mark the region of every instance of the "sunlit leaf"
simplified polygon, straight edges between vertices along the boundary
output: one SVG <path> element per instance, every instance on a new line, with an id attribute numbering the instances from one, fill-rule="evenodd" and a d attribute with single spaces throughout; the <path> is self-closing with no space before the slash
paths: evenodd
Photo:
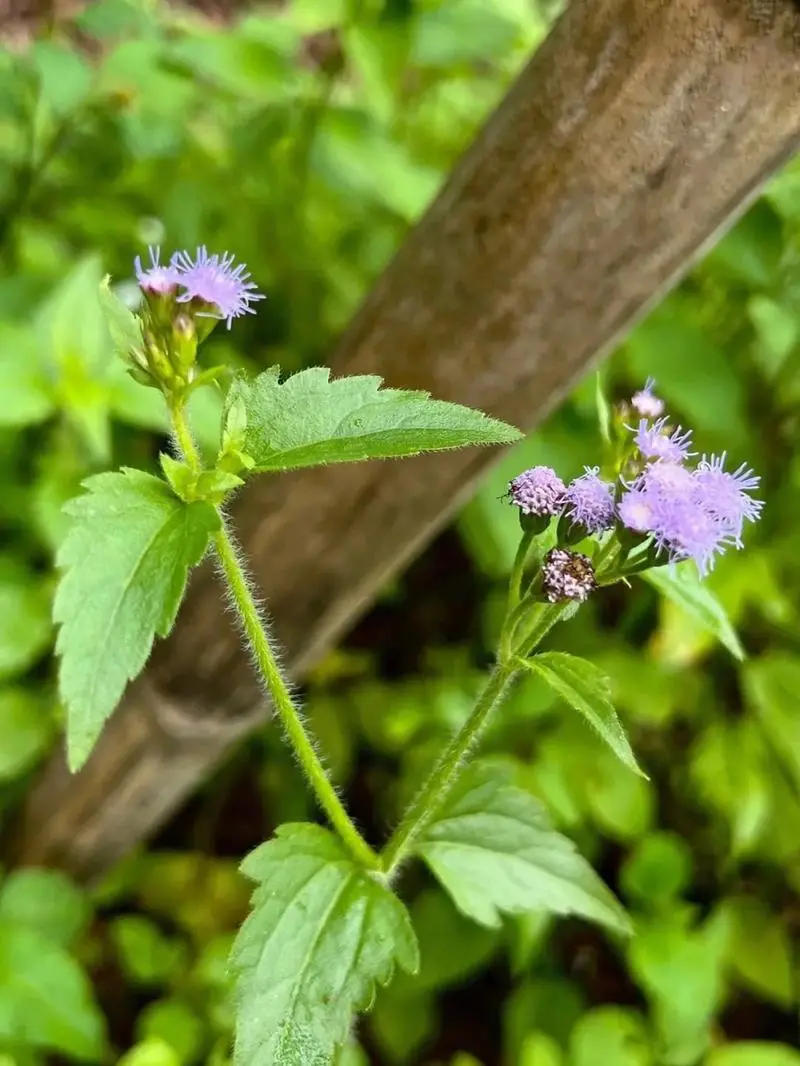
<path id="1" fill-rule="evenodd" d="M 629 932 L 629 922 L 623 908 L 568 839 L 551 828 L 545 811 L 536 799 L 513 783 L 511 768 L 501 763 L 474 763 L 462 775 L 455 789 L 419 838 L 416 849 L 465 915 L 487 926 L 498 925 L 502 913 L 515 914 L 542 909 L 557 914 L 574 914 L 605 924 L 618 931 Z"/>
<path id="2" fill-rule="evenodd" d="M 69 763 L 75 769 L 85 762 L 104 724 L 122 695 L 126 682 L 133 679 L 145 664 L 155 635 L 165 636 L 171 628 L 184 591 L 189 569 L 200 561 L 218 521 L 215 510 L 207 503 L 183 504 L 162 480 L 136 470 L 96 475 L 85 483 L 87 491 L 67 506 L 75 522 L 59 551 L 58 562 L 64 572 L 54 603 L 54 618 L 61 626 L 56 647 L 60 657 L 60 689 L 68 714 L 67 724 Z"/>
<path id="3" fill-rule="evenodd" d="M 237 976 L 237 1021 L 234 1062 L 239 1066 L 321 1066 L 332 1062 L 336 1048 L 346 1040 L 353 1012 L 369 1004 L 376 985 L 389 981 L 396 965 L 411 973 L 418 968 L 418 948 L 406 909 L 387 887 L 354 863 L 334 834 L 314 824 L 287 824 L 280 827 L 275 838 L 255 850 L 243 863 L 243 872 L 258 883 L 252 899 L 252 911 L 239 932 L 230 961 Z"/>
<path id="4" fill-rule="evenodd" d="M 370 376 L 347 377 L 331 380 L 327 368 L 312 368 L 293 375 L 281 383 L 277 367 L 260 374 L 247 389 L 247 425 L 246 450 L 255 461 L 256 471 L 283 470 L 329 463 L 391 458 L 470 445 L 505 444 L 521 436 L 515 428 L 461 405 L 431 399 L 426 393 L 381 388 L 381 378 Z"/>

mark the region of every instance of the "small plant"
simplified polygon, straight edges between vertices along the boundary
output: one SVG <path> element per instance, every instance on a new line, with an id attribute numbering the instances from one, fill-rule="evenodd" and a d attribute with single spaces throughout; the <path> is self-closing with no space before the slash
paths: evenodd
<path id="1" fill-rule="evenodd" d="M 239 933 L 230 962 L 237 976 L 236 1064 L 319 1066 L 331 1062 L 350 1032 L 355 1012 L 370 1005 L 376 984 L 388 982 L 396 965 L 413 974 L 419 953 L 409 914 L 393 888 L 405 863 L 423 859 L 465 916 L 495 926 L 503 915 L 539 910 L 584 916 L 625 935 L 630 927 L 625 911 L 569 840 L 554 830 L 539 802 L 515 781 L 511 768 L 499 760 L 469 761 L 488 723 L 521 675 L 532 670 L 589 723 L 630 772 L 642 773 L 609 697 L 609 682 L 593 663 L 562 652 L 537 650 L 544 637 L 600 588 L 644 575 L 694 610 L 735 653 L 739 646 L 715 600 L 683 571 L 661 570 L 666 564 L 693 562 L 704 576 L 722 551 L 741 546 L 744 524 L 758 519 L 762 505 L 750 495 L 759 482 L 749 469 L 725 470 L 725 456 L 692 456 L 690 434 L 670 424 L 652 384 L 612 411 L 597 391 L 604 460 L 567 486 L 551 468 L 539 466 L 520 473 L 509 485 L 508 500 L 519 511 L 521 534 L 493 671 L 463 727 L 451 737 L 381 851 L 367 842 L 341 802 L 279 667 L 279 658 L 224 512 L 228 497 L 254 475 L 336 462 L 399 458 L 426 451 L 514 442 L 519 431 L 479 412 L 416 392 L 389 389 L 372 375 L 331 380 L 327 369 L 311 368 L 282 380 L 277 366 L 249 380 L 220 367 L 198 368 L 197 349 L 222 320 L 228 326 L 263 299 L 242 264 L 200 248 L 194 256 L 180 251 L 165 266 L 151 249 L 149 266 L 135 265 L 143 303 L 135 315 L 113 294 L 106 278 L 99 295 L 114 343 L 135 380 L 164 394 L 177 452 L 160 456 L 163 477 L 128 468 L 88 478 L 84 494 L 67 505 L 73 523 L 57 560 L 63 572 L 54 605 L 70 767 L 82 767 L 129 680 L 142 671 L 156 635 L 164 637 L 173 625 L 190 571 L 212 549 L 231 603 L 292 749 L 330 826 L 288 823 L 244 860 L 243 872 L 255 882 L 251 913 Z M 213 462 L 205 461 L 191 435 L 185 407 L 194 390 L 207 387 L 225 390 L 218 450 Z"/>

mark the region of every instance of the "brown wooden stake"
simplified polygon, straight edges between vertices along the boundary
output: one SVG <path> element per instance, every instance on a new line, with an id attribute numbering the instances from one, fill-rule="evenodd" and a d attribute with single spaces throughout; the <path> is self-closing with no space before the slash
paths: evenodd
<path id="1" fill-rule="evenodd" d="M 748 205 L 763 183 L 800 145 L 800 10 L 789 0 L 574 0 L 361 308 L 332 362 L 336 373 L 380 373 L 391 386 L 428 389 L 437 396 L 479 407 L 528 429 L 533 427 Z M 132 686 L 84 772 L 67 776 L 60 756 L 46 769 L 25 805 L 18 860 L 59 865 L 86 879 L 97 874 L 161 824 L 246 733 L 264 719 L 261 697 L 209 565 L 198 571 L 174 634 L 156 650 L 144 681 Z M 475 449 L 401 462 L 332 467 L 256 481 L 234 508 L 236 524 L 268 603 L 293 676 L 300 677 L 370 604 L 378 591 L 447 521 L 499 453 Z"/>

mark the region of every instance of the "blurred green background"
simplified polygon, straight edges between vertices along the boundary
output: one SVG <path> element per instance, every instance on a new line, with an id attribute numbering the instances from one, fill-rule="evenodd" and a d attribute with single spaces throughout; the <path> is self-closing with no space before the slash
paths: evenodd
<path id="1" fill-rule="evenodd" d="M 239 12 L 186 10 L 138 0 L 100 0 L 69 19 L 42 18 L 33 37 L 7 22 L 0 60 L 0 812 L 8 829 L 37 768 L 60 739 L 49 618 L 54 551 L 64 531 L 61 506 L 88 473 L 125 462 L 153 467 L 166 430 L 158 401 L 111 362 L 94 292 L 106 270 L 130 287 L 131 259 L 149 243 L 233 250 L 269 296 L 256 315 L 210 341 L 221 361 L 253 367 L 279 362 L 287 369 L 324 361 L 343 326 L 555 16 L 558 4 L 534 0 L 289 0 Z M 800 523 L 797 427 L 800 404 L 800 168 L 792 163 L 690 276 L 617 351 L 604 371 L 611 395 L 625 397 L 651 373 L 677 416 L 695 429 L 700 449 L 724 449 L 762 474 L 767 509 L 745 552 L 727 556 L 710 581 L 741 632 L 749 657 L 741 664 L 647 585 L 598 595 L 557 637 L 560 647 L 591 657 L 606 670 L 649 783 L 619 769 L 609 751 L 532 678 L 520 689 L 491 732 L 486 748 L 516 758 L 523 779 L 633 911 L 638 935 L 627 945 L 584 923 L 533 916 L 489 931 L 466 921 L 420 867 L 403 884 L 420 937 L 424 969 L 416 983 L 400 978 L 383 993 L 341 1064 L 488 1066 L 799 1066 L 800 915 Z M 249 897 L 236 861 L 283 820 L 315 817 L 295 766 L 272 728 L 245 747 L 154 840 L 89 894 L 56 872 L 12 870 L 0 884 L 0 1066 L 91 1061 L 139 1066 L 221 1066 L 228 1062 L 231 1014 L 224 959 Z M 550 462 L 566 478 L 592 462 L 595 446 L 594 381 L 586 381 L 540 431 L 507 456 L 456 520 L 314 673 L 304 692 L 309 716 L 360 824 L 380 840 L 441 737 L 463 719 L 491 655 L 503 585 L 516 542 L 516 516 L 499 499 L 509 478 L 534 462 Z M 198 430 L 213 432 L 214 404 L 195 409 Z"/>

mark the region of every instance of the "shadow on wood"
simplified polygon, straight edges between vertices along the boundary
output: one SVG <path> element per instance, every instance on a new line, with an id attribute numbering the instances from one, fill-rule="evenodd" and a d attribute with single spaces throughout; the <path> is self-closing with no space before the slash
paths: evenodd
<path id="1" fill-rule="evenodd" d="M 800 144 L 800 13 L 790 0 L 575 0 L 521 76 L 361 309 L 333 360 L 334 373 L 380 373 L 391 386 L 428 389 L 436 396 L 476 406 L 527 429 L 536 425 L 594 360 L 600 358 L 691 264 L 702 248 L 744 209 L 765 180 Z M 265 717 L 260 693 L 229 618 L 223 613 L 215 574 L 206 566 L 197 573 L 175 631 L 155 652 L 145 679 L 132 686 L 84 772 L 70 779 L 59 757 L 46 770 L 27 801 L 17 855 L 22 863 L 57 864 L 84 878 L 94 876 L 157 827 L 243 736 Z M 300 677 L 370 603 L 385 581 L 418 552 L 465 498 L 497 452 L 471 450 L 393 463 L 333 467 L 257 481 L 242 494 L 234 519 L 268 601 L 294 677 Z"/>

